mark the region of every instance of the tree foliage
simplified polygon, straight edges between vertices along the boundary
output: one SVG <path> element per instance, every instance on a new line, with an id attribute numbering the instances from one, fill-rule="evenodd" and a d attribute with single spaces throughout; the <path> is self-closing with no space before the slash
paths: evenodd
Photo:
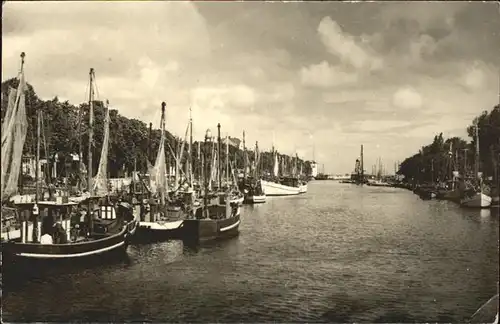
<path id="1" fill-rule="evenodd" d="M 42 112 L 45 127 L 42 131 L 46 139 L 48 156 L 51 157 L 56 153 L 62 156 L 69 152 L 78 153 L 81 144 L 84 164 L 88 159 L 89 104 L 85 103 L 76 106 L 66 101 L 62 102 L 56 97 L 51 100 L 44 101 L 37 96 L 33 87 L 28 84 L 26 94 L 26 103 L 28 126 L 28 131 L 24 148 L 24 154 L 34 154 L 36 150 L 36 112 L 39 108 Z M 160 125 L 153 125 L 151 140 L 149 142 L 149 125 L 139 120 L 127 118 L 121 115 L 115 110 L 110 110 L 110 140 L 108 152 L 108 169 L 110 177 L 119 177 L 134 170 L 147 170 L 147 161 L 154 163 L 159 146 L 161 134 L 160 130 L 156 128 Z M 96 101 L 94 105 L 93 139 L 94 144 L 92 148 L 93 160 L 93 170 L 94 176 L 97 171 L 103 139 L 104 106 L 102 102 Z M 180 148 L 181 138 L 175 136 L 167 130 L 166 135 L 168 144 L 166 149 L 167 163 L 173 167 L 174 162 L 169 145 L 176 154 Z M 2 83 L 1 117 L 3 121 L 7 104 L 9 87 L 16 88 L 18 84 L 18 79 L 11 79 Z M 237 166 L 242 167 L 244 156 L 242 150 L 230 145 L 230 161 L 236 161 Z M 261 152 L 261 169 L 271 171 L 274 161 L 270 152 Z M 193 162 L 196 171 L 200 162 L 197 152 L 198 145 L 197 141 L 193 145 Z M 303 164 L 303 171 L 307 174 L 311 173 L 310 163 L 300 160 L 298 164 Z M 251 147 L 246 147 L 250 162 L 254 161 L 254 153 Z M 182 162 L 186 163 L 187 157 L 188 145 L 185 145 Z M 205 153 L 204 142 L 200 143 L 201 155 Z M 221 146 L 222 159 L 225 159 L 225 146 Z M 78 121 L 82 119 L 82 125 L 78 134 Z M 42 147 L 41 154 L 43 159 L 45 153 L 42 140 Z M 292 157 L 286 156 L 287 161 L 290 162 Z M 78 117 L 82 112 L 82 118 Z"/>
<path id="2" fill-rule="evenodd" d="M 476 156 L 476 125 L 478 126 L 479 132 L 479 168 L 487 178 L 491 176 L 498 179 L 498 160 L 500 152 L 500 104 L 493 108 L 491 112 L 485 111 L 473 120 L 471 125 L 467 127 L 467 133 L 471 140 L 470 142 L 457 137 L 447 139 L 443 139 L 442 133 L 435 136 L 431 144 L 423 147 L 420 152 L 404 160 L 400 165 L 398 174 L 404 175 L 406 181 L 412 180 L 422 182 L 449 179 L 451 175 L 451 170 L 455 170 L 461 173 L 473 173 Z"/>

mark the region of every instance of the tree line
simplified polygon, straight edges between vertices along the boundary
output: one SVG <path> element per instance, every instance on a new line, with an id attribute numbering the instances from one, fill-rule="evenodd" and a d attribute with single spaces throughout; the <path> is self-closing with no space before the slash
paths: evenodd
<path id="1" fill-rule="evenodd" d="M 36 112 L 40 108 L 44 120 L 42 132 L 46 140 L 42 142 L 41 157 L 45 159 L 47 153 L 49 160 L 54 158 L 56 152 L 59 159 L 68 160 L 70 153 L 78 154 L 81 140 L 84 165 L 87 164 L 89 117 L 89 103 L 83 103 L 75 106 L 67 101 L 62 102 L 56 97 L 51 100 L 43 100 L 38 97 L 32 85 L 27 84 L 26 96 L 26 106 L 28 126 L 26 140 L 24 147 L 24 154 L 29 155 L 36 153 Z M 140 171 L 147 170 L 148 162 L 154 164 L 160 141 L 161 133 L 160 129 L 152 129 L 150 137 L 149 125 L 140 120 L 127 118 L 119 114 L 117 110 L 110 109 L 110 134 L 108 152 L 108 165 L 109 177 L 120 177 L 136 169 Z M 97 100 L 94 104 L 93 143 L 93 174 L 97 173 L 104 133 L 104 124 L 105 108 L 103 102 Z M 172 134 L 167 129 L 166 134 L 166 157 L 169 165 L 173 166 L 174 162 L 169 145 L 175 155 L 179 153 L 181 143 L 183 139 Z M 1 116 L 2 122 L 7 108 L 9 88 L 17 88 L 18 80 L 13 78 L 2 83 Z M 244 156 L 242 147 L 229 146 L 229 158 L 241 169 L 244 164 Z M 264 171 L 271 171 L 275 162 L 271 152 L 260 152 L 260 169 Z M 299 158 L 297 162 L 298 168 L 301 164 L 304 175 L 311 175 L 311 162 Z M 192 159 L 195 171 L 200 163 L 197 152 L 198 143 L 194 141 Z M 249 163 L 255 162 L 253 147 L 246 147 Z M 284 154 L 279 154 L 279 158 L 284 158 L 287 164 L 291 164 L 294 157 Z M 182 163 L 186 163 L 188 156 L 188 145 L 185 145 Z M 221 150 L 221 159 L 225 159 L 225 144 Z M 201 154 L 205 152 L 204 142 L 200 142 Z M 47 148 L 43 147 L 45 141 Z"/>
<path id="2" fill-rule="evenodd" d="M 455 137 L 444 139 L 442 133 L 436 135 L 430 144 L 422 147 L 420 151 L 412 156 L 407 158 L 400 164 L 398 174 L 404 176 L 404 181 L 431 182 L 442 180 L 449 180 L 453 171 L 457 171 L 461 174 L 473 175 L 475 167 L 475 163 L 478 162 L 479 169 L 483 174 L 485 178 L 497 181 L 499 174 L 500 146 L 500 105 L 496 105 L 491 111 L 483 111 L 479 116 L 475 117 L 471 124 L 467 128 L 467 132 L 470 142 L 465 139 Z M 476 162 L 476 150 L 477 146 L 476 133 L 476 125 L 478 130 L 479 146 L 479 158 Z"/>

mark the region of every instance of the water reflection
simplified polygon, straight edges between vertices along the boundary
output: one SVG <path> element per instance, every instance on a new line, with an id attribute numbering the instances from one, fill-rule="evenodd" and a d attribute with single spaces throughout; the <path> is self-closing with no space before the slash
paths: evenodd
<path id="1" fill-rule="evenodd" d="M 128 320 L 166 322 L 267 322 L 464 322 L 484 302 L 497 292 L 498 272 L 498 211 L 491 210 L 489 215 L 481 211 L 463 210 L 455 204 L 436 200 L 424 201 L 407 190 L 353 186 L 326 181 L 311 183 L 307 194 L 296 197 L 270 197 L 264 205 L 243 206 L 239 237 L 207 246 L 185 246 L 179 241 L 129 247 L 129 262 L 95 268 L 49 280 L 29 283 L 3 299 L 5 320 L 71 321 L 78 320 L 122 322 Z"/>

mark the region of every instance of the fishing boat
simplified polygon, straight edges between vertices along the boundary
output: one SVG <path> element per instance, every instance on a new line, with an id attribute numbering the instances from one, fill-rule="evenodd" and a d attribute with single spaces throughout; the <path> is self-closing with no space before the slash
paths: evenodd
<path id="1" fill-rule="evenodd" d="M 244 203 L 249 204 L 258 204 L 266 202 L 266 196 L 262 186 L 260 174 L 261 170 L 261 157 L 257 140 L 255 144 L 254 159 L 251 165 L 250 175 L 247 177 L 247 167 L 250 163 L 248 157 L 245 144 L 245 133 L 243 133 L 244 156 L 245 165 L 243 179 L 239 186 L 241 191 L 244 193 Z"/>
<path id="2" fill-rule="evenodd" d="M 72 262 L 115 252 L 125 252 L 130 237 L 135 233 L 137 223 L 129 204 L 115 202 L 92 195 L 94 189 L 92 176 L 93 110 L 92 96 L 89 105 L 89 121 L 88 190 L 92 196 L 81 204 L 69 202 L 67 197 L 57 197 L 56 201 L 40 201 L 40 168 L 39 164 L 40 148 L 40 120 L 41 110 L 37 110 L 36 190 L 35 200 L 14 205 L 10 212 L 19 222 L 13 222 L 14 227 L 7 229 L 6 234 L 2 233 L 2 243 L 3 265 L 11 270 L 21 266 L 27 269 L 27 263 L 36 262 L 48 265 L 53 265 L 60 261 L 68 261 Z M 11 89 L 6 117 L 2 126 L 2 141 L 2 180 L 9 180 L 2 183 L 2 209 L 8 208 L 5 200 L 17 190 L 17 184 L 13 181 L 19 177 L 19 166 L 26 133 L 26 111 L 24 94 L 26 85 L 24 77 L 24 53 L 21 53 L 21 70 L 18 91 Z M 109 110 L 104 125 L 109 128 Z M 95 76 L 92 68 L 90 74 L 91 79 Z"/>
<path id="3" fill-rule="evenodd" d="M 239 234 L 240 216 L 240 205 L 236 203 L 231 203 L 229 197 L 229 192 L 227 192 L 223 205 L 222 200 L 218 193 L 211 193 L 209 189 L 210 175 L 212 174 L 211 165 L 210 149 L 205 149 L 203 161 L 204 177 L 203 206 L 195 211 L 193 218 L 184 220 L 181 225 L 182 235 L 182 239 L 185 244 L 200 244 L 227 238 L 233 237 Z M 213 147 L 213 143 L 210 130 L 208 129 L 205 136 L 204 148 Z"/>
<path id="4" fill-rule="evenodd" d="M 478 162 L 480 154 L 479 137 L 479 128 L 478 124 L 475 125 L 476 145 L 476 157 L 474 165 L 475 165 L 475 175 L 476 179 L 474 184 L 471 183 L 465 191 L 464 190 L 463 196 L 460 200 L 460 206 L 467 208 L 489 208 L 492 203 L 492 198 L 487 194 L 485 186 L 483 182 L 482 175 L 479 169 L 479 164 Z"/>
<path id="5" fill-rule="evenodd" d="M 298 195 L 301 189 L 300 186 L 301 184 L 298 177 L 292 176 L 285 176 L 285 161 L 283 158 L 279 160 L 278 152 L 274 150 L 274 145 L 273 147 L 272 153 L 274 157 L 273 177 L 261 180 L 261 184 L 264 192 L 267 196 L 285 196 Z M 281 164 L 279 161 L 281 160 Z"/>
<path id="6" fill-rule="evenodd" d="M 162 101 L 160 128 L 161 132 L 160 143 L 154 166 L 149 169 L 149 184 L 145 183 L 143 178 L 141 184 L 147 194 L 139 199 L 137 204 L 140 210 L 140 221 L 136 236 L 134 238 L 134 243 L 146 243 L 162 241 L 172 239 L 179 239 L 181 236 L 181 225 L 186 218 L 193 217 L 196 210 L 201 205 L 196 201 L 195 191 L 193 190 L 191 168 L 191 160 L 192 134 L 190 137 L 188 152 L 189 155 L 185 174 L 186 178 L 187 188 L 181 186 L 177 187 L 178 181 L 175 181 L 171 192 L 169 188 L 165 156 L 166 138 L 166 130 L 165 111 L 166 103 Z M 178 157 L 172 152 L 176 165 L 176 172 L 181 170 L 179 165 L 182 156 Z M 192 127 L 192 119 L 191 116 L 186 132 L 185 138 L 188 132 Z M 179 151 L 184 153 L 184 146 L 182 146 Z"/>

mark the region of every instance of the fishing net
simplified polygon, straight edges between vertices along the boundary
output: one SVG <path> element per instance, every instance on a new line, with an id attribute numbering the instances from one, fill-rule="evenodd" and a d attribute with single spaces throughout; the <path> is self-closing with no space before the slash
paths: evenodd
<path id="1" fill-rule="evenodd" d="M 8 105 L 5 118 L 1 128 L 2 132 L 1 163 L 1 196 L 2 202 L 17 192 L 18 186 L 18 182 L 22 160 L 22 156 L 27 130 L 27 123 L 25 101 L 25 84 L 24 75 L 21 73 L 18 90 L 12 89 L 9 90 Z"/>
<path id="2" fill-rule="evenodd" d="M 104 135 L 100 159 L 100 162 L 97 173 L 93 180 L 93 191 L 96 196 L 106 195 L 108 191 L 107 170 L 109 138 L 109 121 L 110 123 L 109 109 L 106 109 L 106 114 L 104 124 Z"/>

